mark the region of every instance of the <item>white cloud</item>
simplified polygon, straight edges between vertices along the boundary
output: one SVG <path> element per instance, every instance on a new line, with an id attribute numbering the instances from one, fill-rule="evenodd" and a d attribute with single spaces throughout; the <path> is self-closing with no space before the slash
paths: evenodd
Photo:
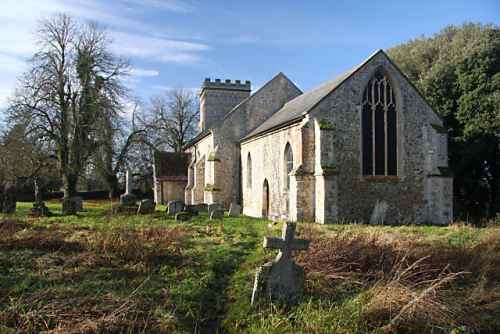
<path id="1" fill-rule="evenodd" d="M 138 68 L 133 68 L 130 70 L 130 74 L 131 76 L 140 77 L 154 77 L 159 75 L 159 71 L 155 70 L 142 69 Z"/>
<path id="2" fill-rule="evenodd" d="M 134 56 L 152 60 L 176 63 L 181 64 L 195 63 L 201 58 L 195 53 L 210 50 L 209 46 L 205 44 L 174 40 L 144 35 L 135 33 L 116 31 L 109 31 L 114 40 L 114 47 L 116 51 L 130 56 Z"/>
<path id="3" fill-rule="evenodd" d="M 153 37 L 161 31 L 165 32 L 172 28 L 163 27 L 159 30 L 157 24 L 144 20 L 145 15 L 153 13 L 172 12 L 181 15 L 191 12 L 196 9 L 185 2 L 178 0 L 118 0 L 112 1 L 88 0 L 0 0 L 0 108 L 5 105 L 6 96 L 10 94 L 17 77 L 22 74 L 24 60 L 30 57 L 36 50 L 34 35 L 38 27 L 40 19 L 58 12 L 67 13 L 80 20 L 94 22 L 107 29 L 111 37 L 115 40 L 114 47 L 117 53 L 132 57 L 139 57 L 144 59 L 185 65 L 195 63 L 201 60 L 200 52 L 206 51 L 211 48 L 204 44 L 178 40 L 166 37 Z M 135 77 L 145 77 L 158 76 L 159 72 L 154 70 L 140 69 L 134 69 L 131 74 Z M 189 31 L 176 31 L 174 35 L 171 31 L 169 36 L 184 36 L 191 39 Z"/>

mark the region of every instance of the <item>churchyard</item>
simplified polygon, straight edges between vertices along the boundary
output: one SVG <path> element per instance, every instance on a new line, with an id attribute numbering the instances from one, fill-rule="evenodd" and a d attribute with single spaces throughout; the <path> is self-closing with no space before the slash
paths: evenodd
<path id="1" fill-rule="evenodd" d="M 304 293 L 294 305 L 289 306 L 266 302 L 252 308 L 251 300 L 255 274 L 259 267 L 277 256 L 283 224 L 242 216 L 231 219 L 226 211 L 224 220 L 210 220 L 207 213 L 201 213 L 188 221 L 175 221 L 175 216 L 166 214 L 166 206 L 158 205 L 154 214 L 115 214 L 118 201 L 84 201 L 83 210 L 76 215 L 62 216 L 60 201 L 45 201 L 52 217 L 28 218 L 32 203 L 18 202 L 15 214 L 0 214 L 0 333 L 172 333 L 346 333 L 367 332 L 498 333 L 500 329 L 500 231 L 498 221 L 492 221 L 479 228 L 459 222 L 446 227 L 424 226 L 371 226 L 362 224 L 326 225 L 298 223 L 294 238 L 310 241 L 295 241 L 293 259 L 305 272 Z M 262 248 L 265 239 L 269 249 Z"/>

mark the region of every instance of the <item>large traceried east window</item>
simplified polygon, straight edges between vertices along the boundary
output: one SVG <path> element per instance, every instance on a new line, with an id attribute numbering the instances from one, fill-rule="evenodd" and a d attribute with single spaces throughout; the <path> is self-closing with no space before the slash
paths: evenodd
<path id="1" fill-rule="evenodd" d="M 247 188 L 251 188 L 252 186 L 252 166 L 251 155 L 249 151 L 247 158 L 246 183 Z"/>
<path id="2" fill-rule="evenodd" d="M 364 176 L 397 176 L 397 126 L 396 101 L 393 89 L 386 75 L 379 70 L 370 80 L 365 89 L 363 94 L 362 111 L 362 172 Z"/>
<path id="3" fill-rule="evenodd" d="M 293 153 L 291 147 L 289 143 L 288 142 L 285 148 L 285 175 L 286 177 L 285 190 L 289 190 L 290 188 L 290 172 L 292 171 L 293 167 Z"/>

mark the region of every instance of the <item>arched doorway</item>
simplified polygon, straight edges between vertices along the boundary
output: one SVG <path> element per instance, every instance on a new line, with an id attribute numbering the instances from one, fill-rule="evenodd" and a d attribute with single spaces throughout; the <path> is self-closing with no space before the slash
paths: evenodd
<path id="1" fill-rule="evenodd" d="M 263 184 L 262 201 L 262 217 L 268 217 L 269 213 L 269 185 L 267 179 L 265 179 Z"/>

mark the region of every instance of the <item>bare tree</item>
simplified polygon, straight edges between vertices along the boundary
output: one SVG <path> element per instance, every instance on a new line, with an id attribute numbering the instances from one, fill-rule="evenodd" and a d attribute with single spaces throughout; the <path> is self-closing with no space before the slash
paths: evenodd
<path id="1" fill-rule="evenodd" d="M 196 135 L 196 129 L 199 113 L 199 107 L 198 100 L 194 91 L 183 87 L 173 87 L 164 95 L 158 95 L 151 97 L 151 106 L 149 114 L 148 126 L 149 130 L 149 141 L 157 148 L 168 149 L 172 149 L 177 152 L 181 151 L 184 144 Z"/>
<path id="2" fill-rule="evenodd" d="M 39 49 L 30 61 L 30 69 L 21 80 L 17 90 L 10 102 L 9 114 L 11 119 L 20 120 L 27 125 L 28 133 L 36 133 L 40 140 L 49 141 L 56 157 L 63 182 L 65 196 L 73 196 L 76 192 L 76 183 L 98 142 L 96 122 L 103 114 L 117 112 L 120 99 L 125 93 L 121 80 L 128 70 L 128 64 L 110 52 L 110 42 L 105 33 L 94 26 L 79 24 L 67 15 L 61 14 L 42 20 L 37 36 Z"/>
<path id="3" fill-rule="evenodd" d="M 133 102 L 131 119 L 129 120 L 123 117 L 119 117 L 111 113 L 104 114 L 97 122 L 99 144 L 94 151 L 92 157 L 96 170 L 106 183 L 109 193 L 109 198 L 116 198 L 119 194 L 119 184 L 117 174 L 122 171 L 129 157 L 129 153 L 134 143 L 140 139 L 139 137 L 145 130 L 136 121 L 136 114 L 138 113 L 139 105 L 138 101 Z"/>

